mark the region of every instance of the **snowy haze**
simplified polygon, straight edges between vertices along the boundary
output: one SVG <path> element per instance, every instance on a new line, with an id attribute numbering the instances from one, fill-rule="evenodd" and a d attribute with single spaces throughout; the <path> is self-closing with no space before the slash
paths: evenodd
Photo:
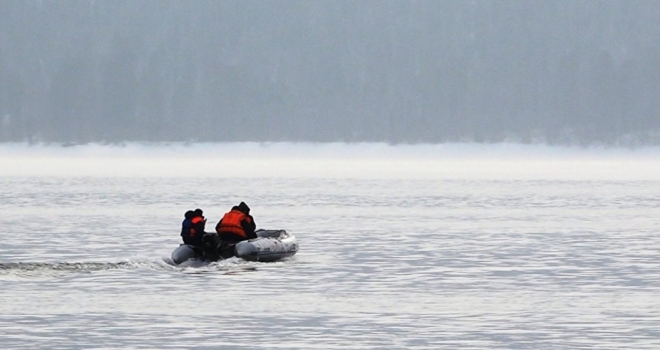
<path id="1" fill-rule="evenodd" d="M 484 145 L 476 144 L 460 144 L 393 146 L 385 144 L 285 143 L 147 144 L 132 143 L 122 146 L 111 146 L 94 144 L 70 147 L 17 144 L 0 145 L 0 176 L 62 176 L 69 177 L 90 176 L 212 178 L 308 178 L 420 179 L 533 180 L 656 180 L 660 178 L 660 147 L 650 147 L 633 150 L 622 149 L 557 147 L 505 144 Z"/>
<path id="2" fill-rule="evenodd" d="M 59 142 L 185 141 L 220 142 L 382 142 L 387 143 L 506 142 L 584 145 L 631 145 L 658 144 L 660 128 L 660 1 L 599 0 L 517 1 L 308 1 L 282 0 L 260 1 L 46 1 L 0 1 L 0 141 Z"/>

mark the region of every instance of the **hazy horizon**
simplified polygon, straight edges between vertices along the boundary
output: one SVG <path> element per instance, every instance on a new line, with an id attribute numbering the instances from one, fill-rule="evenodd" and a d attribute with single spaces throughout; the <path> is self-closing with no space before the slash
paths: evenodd
<path id="1" fill-rule="evenodd" d="M 0 143 L 0 176 L 75 177 L 138 177 L 209 178 L 343 178 L 413 179 L 535 180 L 633 180 L 654 181 L 660 178 L 660 147 L 654 146 L 635 149 L 603 147 L 575 147 L 502 143 L 489 145 L 473 143 L 410 145 L 390 145 L 382 143 L 245 143 L 127 143 L 122 146 L 94 144 L 64 147 L 57 145 L 29 145 L 25 143 Z"/>

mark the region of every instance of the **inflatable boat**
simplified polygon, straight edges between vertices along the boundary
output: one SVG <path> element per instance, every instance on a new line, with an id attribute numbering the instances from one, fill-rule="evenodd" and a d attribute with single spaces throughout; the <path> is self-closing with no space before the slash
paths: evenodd
<path id="1" fill-rule="evenodd" d="M 211 247 L 207 246 L 203 248 L 190 245 L 182 244 L 173 251 L 171 257 L 173 263 L 177 265 L 192 259 L 204 261 L 215 261 L 235 256 L 250 261 L 272 262 L 295 255 L 298 250 L 298 244 L 295 236 L 289 234 L 284 230 L 268 230 L 260 229 L 256 231 L 257 238 L 236 243 L 219 242 L 220 244 L 215 244 Z"/>

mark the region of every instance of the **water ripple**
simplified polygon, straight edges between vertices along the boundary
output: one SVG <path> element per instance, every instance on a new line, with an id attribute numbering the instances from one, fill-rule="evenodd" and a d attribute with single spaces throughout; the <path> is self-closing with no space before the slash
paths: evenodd
<path id="1" fill-rule="evenodd" d="M 656 233 L 660 225 L 659 182 L 555 181 L 495 181 L 363 179 L 189 179 L 184 187 L 180 179 L 2 178 L 0 269 L 0 313 L 0 341 L 6 349 L 52 348 L 276 349 L 660 349 L 658 294 L 660 290 L 660 238 Z M 181 239 L 177 235 L 184 210 L 202 206 L 212 222 L 240 199 L 250 203 L 259 227 L 282 228 L 297 236 L 302 249 L 295 257 L 274 263 L 257 263 L 234 259 L 212 263 L 193 262 L 175 267 L 168 258 Z M 212 188 L 208 193 L 200 193 L 199 188 Z"/>

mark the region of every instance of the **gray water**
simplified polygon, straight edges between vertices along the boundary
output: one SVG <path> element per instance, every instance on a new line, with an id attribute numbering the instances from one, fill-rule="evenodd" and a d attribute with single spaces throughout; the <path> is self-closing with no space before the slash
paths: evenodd
<path id="1" fill-rule="evenodd" d="M 660 181 L 617 181 L 283 178 L 31 177 L 0 177 L 0 344 L 7 349 L 124 349 L 129 348 L 184 349 L 660 349 L 660 235 Z M 296 256 L 276 263 L 258 263 L 232 259 L 210 264 L 170 265 L 169 254 L 179 243 L 180 224 L 185 210 L 202 207 L 212 227 L 224 212 L 243 199 L 251 206 L 258 228 L 285 229 L 297 237 L 301 249 Z"/>

